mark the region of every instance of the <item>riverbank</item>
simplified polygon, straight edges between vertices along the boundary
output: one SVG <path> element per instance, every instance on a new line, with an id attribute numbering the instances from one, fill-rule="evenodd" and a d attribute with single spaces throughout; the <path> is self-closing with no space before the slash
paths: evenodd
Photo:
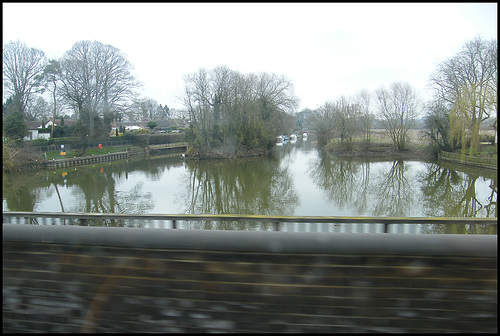
<path id="1" fill-rule="evenodd" d="M 349 148 L 341 145 L 339 138 L 329 144 L 323 149 L 339 157 L 357 157 L 409 159 L 430 159 L 438 157 L 433 152 L 430 141 L 426 135 L 424 130 L 408 130 L 407 149 L 402 151 L 395 149 L 392 141 L 385 130 L 375 129 L 371 133 L 369 143 L 363 142 L 359 140 L 352 142 Z"/>
<path id="2" fill-rule="evenodd" d="M 35 152 L 29 149 L 21 150 L 9 149 L 4 146 L 3 165 L 4 172 L 9 173 L 24 172 L 36 170 L 69 167 L 93 164 L 103 162 L 127 159 L 132 157 L 145 156 L 149 155 L 153 152 L 159 152 L 158 146 L 153 145 L 151 146 L 126 146 L 110 147 L 95 149 L 90 149 L 86 151 L 86 155 L 82 155 L 82 153 L 77 151 L 69 151 L 63 156 L 57 151 L 46 153 Z M 165 146 L 164 150 L 170 147 L 176 148 L 174 144 L 160 145 Z"/>
<path id="3" fill-rule="evenodd" d="M 196 151 L 189 151 L 185 158 L 188 160 L 194 160 L 217 159 L 232 159 L 241 158 L 254 157 L 266 155 L 270 151 L 266 151 L 262 149 L 254 149 L 245 151 L 241 150 L 237 151 L 230 151 L 222 149 L 212 148 L 202 152 Z"/>
<path id="4" fill-rule="evenodd" d="M 395 150 L 394 148 L 389 148 L 386 146 L 377 144 L 367 149 L 354 149 L 350 151 L 346 152 L 330 151 L 340 157 L 356 157 L 379 158 L 384 158 L 407 159 L 405 160 L 412 159 L 426 160 L 436 158 L 436 156 L 430 147 L 411 147 L 406 150 L 402 151 Z"/>

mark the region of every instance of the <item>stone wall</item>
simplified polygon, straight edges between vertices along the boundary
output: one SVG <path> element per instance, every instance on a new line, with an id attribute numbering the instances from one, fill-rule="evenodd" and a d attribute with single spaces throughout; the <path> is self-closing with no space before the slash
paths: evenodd
<path id="1" fill-rule="evenodd" d="M 16 225 L 3 224 L 3 332 L 324 332 L 497 332 L 497 236 L 307 233 L 208 231 Z"/>

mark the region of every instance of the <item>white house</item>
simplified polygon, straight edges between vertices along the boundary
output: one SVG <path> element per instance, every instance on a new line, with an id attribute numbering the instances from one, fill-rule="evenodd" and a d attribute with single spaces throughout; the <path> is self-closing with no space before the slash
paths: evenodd
<path id="1" fill-rule="evenodd" d="M 42 126 L 42 121 L 26 121 L 28 127 L 29 135 L 23 138 L 23 140 L 48 139 L 50 138 L 50 132 L 46 133 L 40 133 L 39 130 L 43 129 L 47 129 L 52 127 L 52 120 L 50 120 L 43 125 Z M 78 120 L 70 119 L 64 119 L 65 125 L 71 126 L 75 124 Z M 60 119 L 56 119 L 54 126 L 59 126 L 61 122 Z"/>
<path id="2" fill-rule="evenodd" d="M 39 131 L 43 128 L 51 127 L 52 123 L 52 121 L 47 122 L 44 126 L 41 121 L 27 121 L 28 131 L 29 131 L 29 135 L 23 138 L 23 140 L 47 139 L 51 138 L 50 137 L 50 133 L 39 133 Z"/>

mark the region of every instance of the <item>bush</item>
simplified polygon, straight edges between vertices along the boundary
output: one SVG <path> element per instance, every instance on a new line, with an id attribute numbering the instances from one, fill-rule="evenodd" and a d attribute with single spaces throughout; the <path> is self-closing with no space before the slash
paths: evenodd
<path id="1" fill-rule="evenodd" d="M 40 152 L 29 143 L 25 143 L 21 146 L 12 142 L 3 144 L 3 168 L 5 172 L 17 171 L 30 168 L 37 165 L 42 162 L 42 157 Z"/>
<path id="2" fill-rule="evenodd" d="M 131 143 L 135 145 L 137 143 L 136 134 L 135 134 L 132 132 L 125 132 L 122 137 L 124 141 L 125 140 L 129 140 L 133 142 Z"/>

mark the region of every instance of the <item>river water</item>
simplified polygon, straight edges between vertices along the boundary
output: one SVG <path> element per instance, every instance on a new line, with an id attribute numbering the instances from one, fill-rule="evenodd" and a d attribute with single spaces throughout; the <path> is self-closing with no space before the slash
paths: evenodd
<path id="1" fill-rule="evenodd" d="M 373 216 L 396 217 L 497 217 L 497 174 L 486 171 L 473 170 L 448 164 L 427 161 L 356 158 L 341 158 L 318 151 L 313 142 L 300 139 L 295 143 L 287 143 L 277 147 L 270 156 L 232 160 L 183 161 L 179 153 L 85 166 L 20 174 L 4 174 L 3 191 L 3 211 L 119 213 L 183 214 L 245 214 L 295 216 Z"/>

